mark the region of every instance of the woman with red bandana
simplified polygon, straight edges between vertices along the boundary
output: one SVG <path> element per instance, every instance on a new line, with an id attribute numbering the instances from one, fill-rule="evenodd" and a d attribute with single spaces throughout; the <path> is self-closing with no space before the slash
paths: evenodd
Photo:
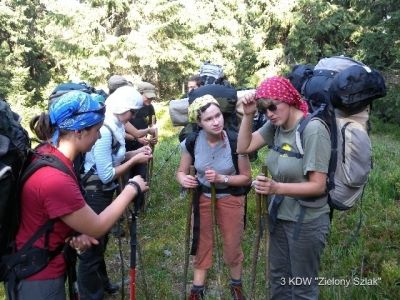
<path id="1" fill-rule="evenodd" d="M 237 153 L 249 153 L 257 150 L 266 145 L 271 149 L 267 154 L 265 162 L 272 177 L 257 176 L 254 184 L 256 193 L 269 195 L 270 246 L 269 253 L 271 299 L 318 299 L 318 284 L 317 280 L 321 254 L 325 245 L 330 226 L 329 215 L 330 209 L 327 201 L 326 184 L 331 145 L 329 133 L 321 119 L 311 119 L 306 126 L 300 139 L 297 130 L 302 121 L 308 115 L 307 104 L 287 79 L 278 76 L 269 78 L 263 81 L 253 94 L 248 94 L 244 101 L 244 115 L 239 132 Z M 257 131 L 252 133 L 251 128 L 253 116 L 258 107 L 259 111 L 264 111 L 269 120 L 264 126 Z M 296 285 L 290 284 L 296 279 Z"/>

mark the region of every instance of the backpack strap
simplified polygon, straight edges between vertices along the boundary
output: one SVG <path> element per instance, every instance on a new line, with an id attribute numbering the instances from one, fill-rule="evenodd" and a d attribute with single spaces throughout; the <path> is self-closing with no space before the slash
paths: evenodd
<path id="1" fill-rule="evenodd" d="M 233 130 L 225 129 L 225 131 L 227 135 L 231 150 L 231 154 L 232 160 L 236 173 L 237 174 L 239 174 L 238 159 L 238 155 L 236 151 L 238 134 L 234 131 Z M 185 146 L 191 156 L 193 160 L 193 164 L 194 164 L 195 158 L 194 152 L 195 148 L 195 144 L 200 130 L 199 131 L 195 131 L 189 134 L 186 138 Z"/>
<path id="2" fill-rule="evenodd" d="M 113 154 L 117 153 L 119 149 L 121 146 L 119 142 L 114 138 L 114 135 L 112 130 L 109 125 L 108 125 L 104 123 L 103 122 L 103 126 L 109 130 L 111 134 L 112 138 L 112 152 Z"/>

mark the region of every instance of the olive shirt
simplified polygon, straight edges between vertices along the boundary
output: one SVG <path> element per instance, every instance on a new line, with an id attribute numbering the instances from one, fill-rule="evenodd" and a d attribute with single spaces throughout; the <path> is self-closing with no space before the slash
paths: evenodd
<path id="1" fill-rule="evenodd" d="M 281 154 L 273 150 L 268 151 L 265 162 L 272 177 L 276 182 L 293 183 L 304 182 L 308 181 L 307 172 L 312 171 L 327 173 L 329 164 L 331 149 L 331 145 L 329 133 L 325 125 L 319 119 L 313 119 L 307 125 L 303 133 L 302 143 L 304 150 L 304 154 L 303 158 L 289 157 L 285 154 Z M 275 145 L 287 150 L 295 152 L 299 152 L 296 142 L 296 133 L 300 120 L 298 121 L 292 129 L 286 130 L 281 127 L 277 128 L 269 121 L 261 127 L 258 131 L 268 145 Z M 299 201 L 292 197 L 285 196 L 278 210 L 278 219 L 297 222 L 299 219 L 301 208 Z M 306 207 L 303 222 L 308 222 L 330 211 L 329 205 L 327 203 L 327 194 L 317 198 L 318 202 L 310 202 L 311 206 L 320 206 L 315 208 Z M 314 205 L 319 203 L 323 203 L 320 205 Z"/>

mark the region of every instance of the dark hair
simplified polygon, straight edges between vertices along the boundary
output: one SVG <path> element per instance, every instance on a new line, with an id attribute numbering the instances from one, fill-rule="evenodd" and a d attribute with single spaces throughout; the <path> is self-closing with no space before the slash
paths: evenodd
<path id="1" fill-rule="evenodd" d="M 201 77 L 198 75 L 193 75 L 189 77 L 188 80 L 189 81 L 197 82 L 196 83 L 196 84 L 199 88 L 201 85 L 205 85 L 204 84 Z"/>
<path id="2" fill-rule="evenodd" d="M 52 137 L 54 133 L 55 129 L 55 127 L 51 125 L 50 118 L 48 113 L 43 112 L 39 115 L 37 115 L 33 117 L 30 121 L 29 125 L 32 132 L 34 132 L 39 142 L 48 142 Z M 60 131 L 59 135 L 60 137 L 65 135 L 70 131 L 63 129 L 58 130 Z M 97 124 L 94 125 L 83 129 L 88 130 Z"/>
<path id="3" fill-rule="evenodd" d="M 36 115 L 31 119 L 29 124 L 31 131 L 35 133 L 40 142 L 45 142 L 49 140 L 52 136 L 54 132 L 54 127 L 52 127 L 50 123 L 50 119 L 48 114 L 44 112 L 43 111 L 40 115 Z"/>

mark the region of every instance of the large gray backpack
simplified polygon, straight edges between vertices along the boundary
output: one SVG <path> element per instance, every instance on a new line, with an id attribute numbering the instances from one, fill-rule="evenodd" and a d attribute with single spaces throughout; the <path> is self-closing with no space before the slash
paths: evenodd
<path id="1" fill-rule="evenodd" d="M 340 110 L 336 109 L 333 116 L 333 120 L 324 116 L 325 108 L 321 107 L 301 121 L 297 129 L 296 136 L 296 145 L 298 152 L 289 151 L 284 149 L 278 145 L 269 145 L 269 148 L 282 154 L 300 159 L 304 156 L 303 132 L 309 122 L 314 119 L 318 119 L 327 127 L 330 132 L 331 142 L 331 155 L 327 178 L 327 183 L 328 203 L 332 209 L 347 210 L 354 206 L 357 200 L 361 198 L 364 189 L 367 183 L 372 164 L 372 158 L 371 141 L 368 134 L 369 107 L 356 114 L 349 115 Z M 315 207 L 315 204 L 310 204 L 311 199 L 298 200 L 303 207 Z M 328 125 L 329 121 L 335 122 L 333 124 Z M 321 206 L 327 204 L 321 202 Z"/>

